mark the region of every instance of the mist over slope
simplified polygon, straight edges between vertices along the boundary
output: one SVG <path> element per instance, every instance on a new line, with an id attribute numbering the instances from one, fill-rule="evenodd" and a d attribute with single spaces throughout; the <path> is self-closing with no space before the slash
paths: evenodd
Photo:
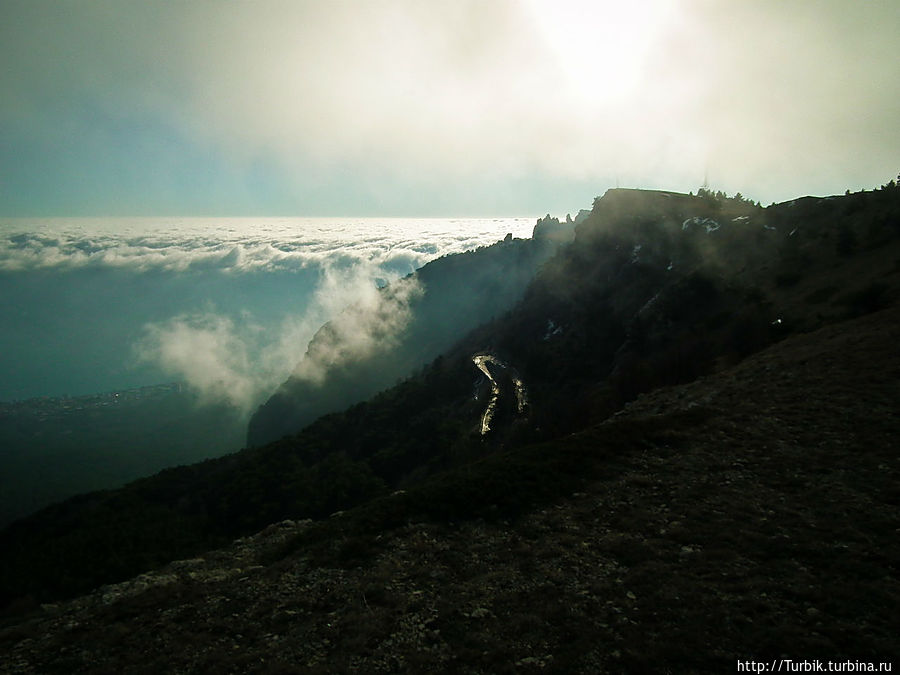
<path id="1" fill-rule="evenodd" d="M 608 446 L 590 441 L 579 450 L 583 468 L 556 453 L 566 437 L 607 421 L 642 393 L 730 370 L 748 356 L 781 339 L 896 305 L 900 282 L 900 192 L 893 188 L 830 198 L 805 198 L 763 209 L 739 198 L 614 189 L 595 201 L 590 215 L 578 225 L 574 242 L 546 260 L 513 309 L 458 337 L 457 342 L 412 376 L 366 401 L 315 420 L 296 434 L 216 460 L 169 470 L 116 491 L 87 495 L 59 504 L 5 529 L 0 536 L 0 578 L 4 602 L 42 600 L 81 592 L 178 558 L 191 556 L 285 518 L 325 519 L 330 513 L 355 507 L 364 529 L 392 528 L 413 517 L 452 521 L 474 517 L 518 517 L 540 504 L 566 497 L 585 466 L 603 470 Z M 481 433 L 490 389 L 472 356 L 490 354 L 509 368 L 495 370 L 500 395 L 490 433 Z M 513 368 L 527 389 L 528 407 L 515 406 Z M 649 440 L 627 434 L 611 447 L 629 452 Z M 399 488 L 417 496 L 412 503 L 387 498 Z M 341 547 L 341 540 L 328 537 L 326 546 Z M 500 246 L 496 256 L 517 249 Z"/>
<path id="2" fill-rule="evenodd" d="M 258 446 L 298 431 L 321 415 L 339 410 L 363 400 L 410 374 L 451 346 L 463 335 L 482 323 L 510 309 L 519 299 L 539 267 L 557 248 L 555 240 L 540 234 L 530 239 L 507 239 L 494 245 L 432 261 L 409 276 L 377 291 L 373 289 L 353 299 L 352 304 L 318 331 L 289 379 L 256 411 L 249 423 L 248 445 Z"/>

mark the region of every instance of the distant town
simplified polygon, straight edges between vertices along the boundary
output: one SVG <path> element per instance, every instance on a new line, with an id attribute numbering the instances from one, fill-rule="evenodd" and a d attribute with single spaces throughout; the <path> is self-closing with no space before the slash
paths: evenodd
<path id="1" fill-rule="evenodd" d="M 46 396 L 22 400 L 0 402 L 0 418 L 26 415 L 42 421 L 52 418 L 58 418 L 74 413 L 108 408 L 159 399 L 182 392 L 184 385 L 180 383 L 165 383 L 134 388 L 80 396 Z"/>

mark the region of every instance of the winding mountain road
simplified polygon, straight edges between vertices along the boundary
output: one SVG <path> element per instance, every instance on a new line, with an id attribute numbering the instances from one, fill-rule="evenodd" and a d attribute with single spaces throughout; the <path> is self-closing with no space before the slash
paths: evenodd
<path id="1" fill-rule="evenodd" d="M 506 363 L 491 354 L 479 354 L 472 357 L 474 365 L 485 375 L 491 385 L 491 395 L 481 419 L 481 435 L 487 434 L 491 429 L 491 425 L 502 391 L 500 384 L 491 371 L 489 366 L 493 366 L 507 370 L 514 389 L 516 398 L 517 412 L 520 414 L 524 412 L 527 406 L 527 391 L 523 382 L 514 369 L 510 368 Z"/>

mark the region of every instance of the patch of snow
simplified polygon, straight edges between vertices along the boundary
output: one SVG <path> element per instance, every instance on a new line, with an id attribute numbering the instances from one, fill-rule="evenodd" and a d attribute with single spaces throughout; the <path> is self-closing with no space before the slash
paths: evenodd
<path id="1" fill-rule="evenodd" d="M 732 219 L 734 223 L 735 222 L 747 221 L 749 220 L 749 216 L 743 215 L 745 216 L 739 216 Z"/>
<path id="2" fill-rule="evenodd" d="M 704 226 L 708 234 L 719 229 L 720 227 L 719 223 L 712 219 L 695 216 L 685 220 L 682 225 L 682 231 L 684 231 L 695 225 Z"/>
<path id="3" fill-rule="evenodd" d="M 638 255 L 642 248 L 642 244 L 635 244 L 632 250 L 631 263 L 637 263 L 639 260 L 639 255 Z"/>

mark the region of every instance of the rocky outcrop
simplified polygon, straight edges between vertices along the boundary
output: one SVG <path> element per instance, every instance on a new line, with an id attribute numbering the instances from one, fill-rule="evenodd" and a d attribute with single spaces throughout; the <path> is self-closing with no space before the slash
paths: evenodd
<path id="1" fill-rule="evenodd" d="M 570 215 L 567 215 L 565 222 L 561 223 L 558 218 L 552 217 L 548 213 L 545 217 L 538 219 L 534 228 L 532 236 L 536 239 L 542 239 L 554 242 L 558 244 L 565 244 L 569 243 L 574 239 L 575 233 L 575 227 L 578 221 L 573 221 Z M 579 213 L 579 218 L 584 213 L 590 213 L 583 210 Z"/>

